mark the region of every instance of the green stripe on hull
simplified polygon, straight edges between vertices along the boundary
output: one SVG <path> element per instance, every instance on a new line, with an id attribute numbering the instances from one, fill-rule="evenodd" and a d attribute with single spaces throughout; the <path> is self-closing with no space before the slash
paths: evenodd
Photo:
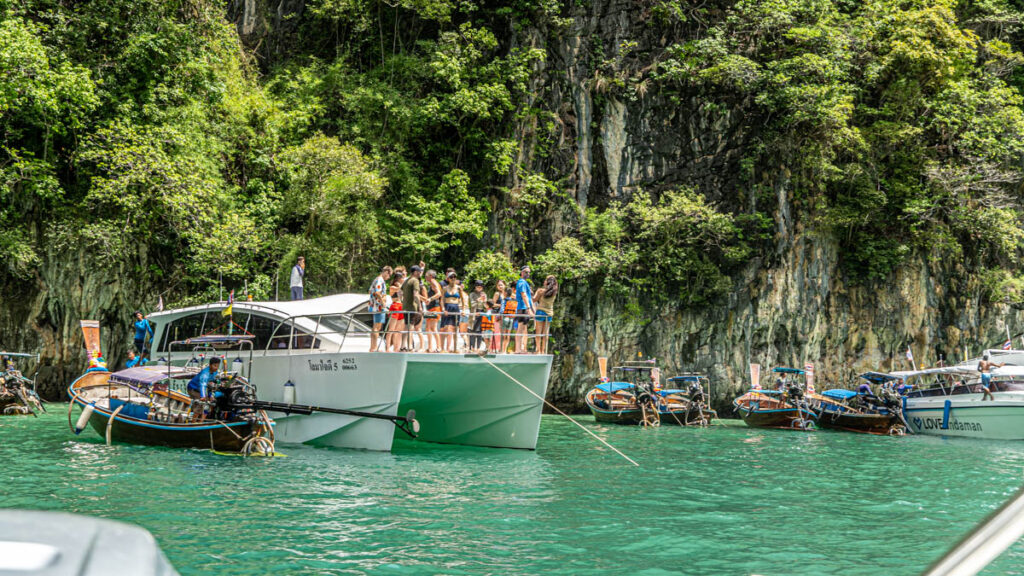
<path id="1" fill-rule="evenodd" d="M 398 413 L 403 414 L 412 408 L 421 426 L 420 439 L 432 442 L 506 448 L 535 449 L 543 403 L 481 358 L 470 356 L 413 354 L 409 356 Z M 499 356 L 487 358 L 542 398 L 546 395 L 552 356 Z"/>

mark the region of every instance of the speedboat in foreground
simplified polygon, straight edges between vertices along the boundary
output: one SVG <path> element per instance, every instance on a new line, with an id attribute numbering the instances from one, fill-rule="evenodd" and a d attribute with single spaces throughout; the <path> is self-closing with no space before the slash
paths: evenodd
<path id="1" fill-rule="evenodd" d="M 178 576 L 169 562 L 151 534 L 145 529 L 121 522 L 53 511 L 0 510 L 0 573 L 22 576 L 104 576 L 114 574 L 130 574 L 136 576 Z"/>

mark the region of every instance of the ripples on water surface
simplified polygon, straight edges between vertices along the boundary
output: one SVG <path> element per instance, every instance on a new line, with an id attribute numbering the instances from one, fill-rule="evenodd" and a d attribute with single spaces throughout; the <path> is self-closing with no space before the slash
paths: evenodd
<path id="1" fill-rule="evenodd" d="M 205 452 L 120 445 L 108 448 L 91 430 L 73 438 L 57 404 L 46 417 L 0 419 L 0 506 L 68 511 L 133 522 L 150 529 L 182 575 L 329 574 L 372 572 L 386 574 L 536 573 L 755 574 L 916 574 L 1018 488 L 1024 468 L 1024 443 L 984 442 L 923 437 L 887 438 L 828 432 L 761 431 L 733 425 L 705 430 L 666 428 L 650 430 L 585 423 L 643 465 L 635 469 L 558 417 L 544 416 L 538 452 L 449 447 L 403 442 L 391 454 L 279 445 L 288 458 L 270 460 L 220 456 Z M 987 571 L 992 574 L 1024 573 L 1024 546 L 1018 544 Z"/>

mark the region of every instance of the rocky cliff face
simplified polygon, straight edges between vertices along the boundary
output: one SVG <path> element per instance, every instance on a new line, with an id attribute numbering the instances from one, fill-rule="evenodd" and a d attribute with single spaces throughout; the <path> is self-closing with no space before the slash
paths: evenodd
<path id="1" fill-rule="evenodd" d="M 919 365 L 934 365 L 942 354 L 949 362 L 963 359 L 965 345 L 972 355 L 1003 342 L 1008 324 L 1014 333 L 1023 325 L 1024 313 L 1004 305 L 987 304 L 979 285 L 958 262 L 911 258 L 886 282 L 851 286 L 840 269 L 836 242 L 803 224 L 783 157 L 774 165 L 756 167 L 754 178 L 742 179 L 741 160 L 758 131 L 759 119 L 749 114 L 746 101 L 709 101 L 696 95 L 660 90 L 648 74 L 667 44 L 700 34 L 701 21 L 677 25 L 668 36 L 663 26 L 651 26 L 652 13 L 646 3 L 608 0 L 577 4 L 568 31 L 535 30 L 530 42 L 549 47 L 537 96 L 560 118 L 562 149 L 534 167 L 566 176 L 579 208 L 627 199 L 637 189 L 657 191 L 676 186 L 691 186 L 728 209 L 770 211 L 776 222 L 773 244 L 736 276 L 732 292 L 717 305 L 689 311 L 636 309 L 589 286 L 565 286 L 555 333 L 559 351 L 549 394 L 560 404 L 581 408 L 583 395 L 597 378 L 597 356 L 611 356 L 611 364 L 634 358 L 638 352 L 657 358 L 665 374 L 686 370 L 707 371 L 711 377 L 715 407 L 731 414 L 730 400 L 749 386 L 748 363 L 757 362 L 764 367 L 815 365 L 819 385 L 848 384 L 858 372 L 870 369 L 908 369 L 905 350 L 909 344 Z M 557 222 L 548 229 L 551 243 L 573 223 Z M 536 136 L 529 125 L 519 130 L 528 144 Z M 709 7 L 706 18 L 722 14 Z"/>

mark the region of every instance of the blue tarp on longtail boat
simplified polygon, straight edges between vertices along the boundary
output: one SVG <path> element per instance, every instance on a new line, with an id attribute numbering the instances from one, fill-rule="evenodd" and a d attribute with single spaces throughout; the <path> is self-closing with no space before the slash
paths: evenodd
<path id="1" fill-rule="evenodd" d="M 820 393 L 824 396 L 841 400 L 847 400 L 857 395 L 856 391 L 841 389 L 832 389 L 821 392 L 823 393 Z"/>
<path id="2" fill-rule="evenodd" d="M 634 384 L 619 382 L 609 382 L 607 383 L 602 383 L 597 385 L 596 388 L 606 393 L 611 393 L 622 390 L 630 389 L 634 388 Z"/>

